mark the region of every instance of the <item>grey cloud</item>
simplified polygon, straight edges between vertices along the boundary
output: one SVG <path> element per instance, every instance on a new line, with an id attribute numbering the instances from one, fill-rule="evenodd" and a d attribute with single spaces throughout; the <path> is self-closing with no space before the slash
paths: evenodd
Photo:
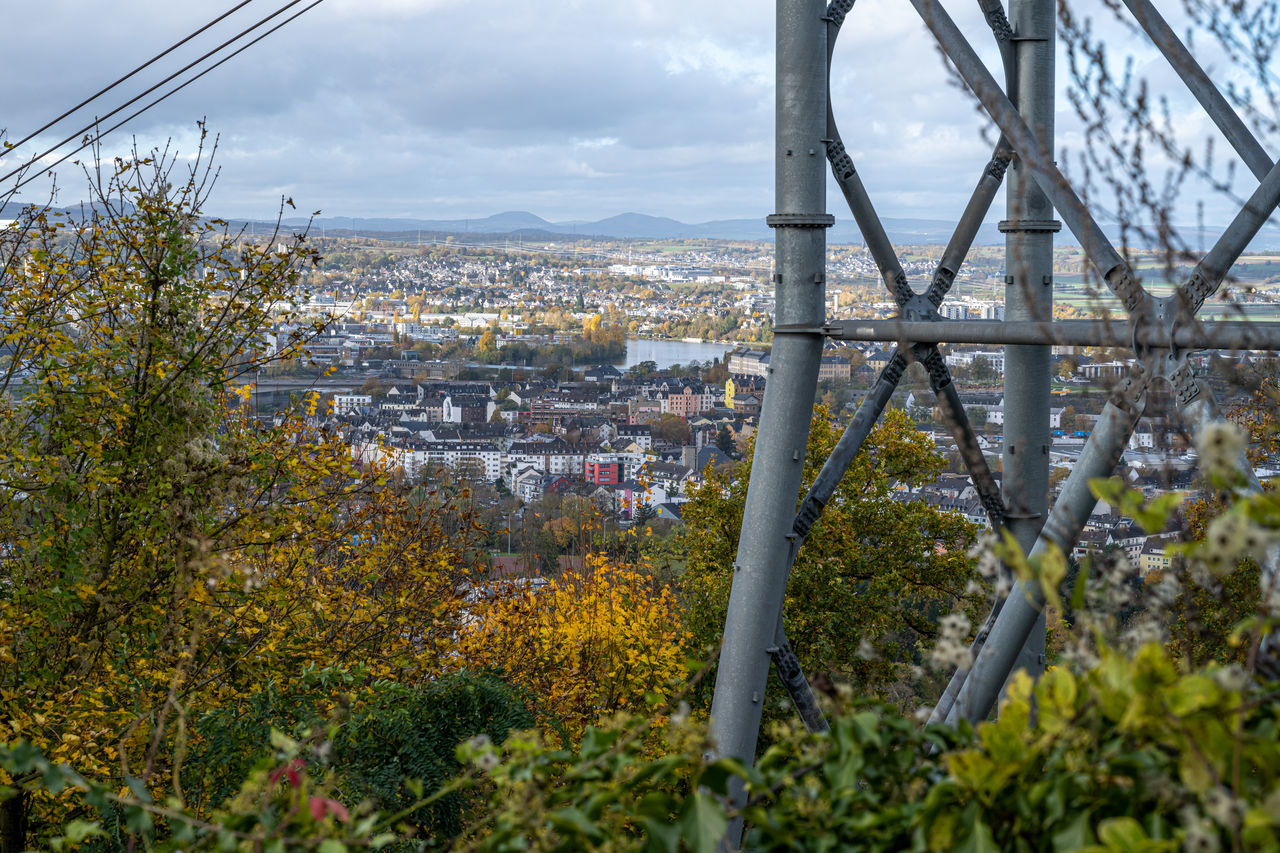
<path id="1" fill-rule="evenodd" d="M 222 177 L 214 202 L 225 215 L 271 215 L 281 194 L 336 215 L 478 216 L 520 207 L 550 218 L 600 218 L 630 209 L 689 220 L 765 215 L 772 195 L 772 32 L 774 16 L 772 0 L 745 0 L 735 4 L 658 0 L 622 4 L 561 0 L 497 4 L 456 0 L 330 0 L 129 126 L 144 146 L 174 137 L 185 151 L 194 145 L 193 122 L 204 115 L 221 140 Z M 833 76 L 835 106 L 846 141 L 883 215 L 946 217 L 960 210 L 989 151 L 971 101 L 950 85 L 925 30 L 901 0 L 861 0 L 844 26 Z M 12 67 L 40 69 L 8 90 L 6 118 L 17 135 L 230 5 L 229 0 L 117 0 L 108 7 L 89 0 L 51 0 L 10 9 L 0 43 Z M 960 3 L 952 11 L 989 62 L 996 54 L 975 3 Z M 275 6 L 259 0 L 236 19 L 246 21 Z M 108 155 L 128 145 L 126 132 L 106 141 Z M 839 218 L 847 216 L 832 186 L 830 206 Z"/>

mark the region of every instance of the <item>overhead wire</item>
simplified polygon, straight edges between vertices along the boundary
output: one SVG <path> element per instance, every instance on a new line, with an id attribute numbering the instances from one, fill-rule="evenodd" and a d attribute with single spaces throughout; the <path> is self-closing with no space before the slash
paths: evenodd
<path id="1" fill-rule="evenodd" d="M 180 40 L 118 79 L 98 91 L 30 133 L 17 142 L 6 144 L 0 152 L 0 157 L 7 155 L 38 135 L 131 78 L 190 41 L 250 3 L 253 0 L 243 0 L 238 4 Z"/>
<path id="2" fill-rule="evenodd" d="M 22 165 L 0 176 L 0 184 L 25 171 L 47 156 L 68 143 L 93 131 L 104 120 L 112 117 L 172 80 L 245 36 L 303 0 L 291 0 L 283 6 L 235 35 L 132 98 L 31 159 Z M 320 4 L 324 0 L 315 0 L 311 4 L 282 21 L 210 66 L 128 116 L 106 130 L 93 133 L 93 138 L 86 141 L 53 163 L 41 168 L 38 174 L 42 174 L 166 99 L 243 51 Z M 9 190 L 15 190 L 35 179 L 39 175 L 33 175 L 21 181 Z"/>

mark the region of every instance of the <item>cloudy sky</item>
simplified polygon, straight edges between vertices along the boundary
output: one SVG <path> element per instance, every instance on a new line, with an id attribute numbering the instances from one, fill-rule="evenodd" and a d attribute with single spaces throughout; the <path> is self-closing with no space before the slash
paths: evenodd
<path id="1" fill-rule="evenodd" d="M 108 156 L 128 145 L 132 134 L 144 148 L 171 140 L 182 154 L 194 150 L 196 121 L 203 117 L 220 139 L 221 178 L 209 212 L 236 217 L 272 218 L 283 195 L 325 215 L 455 218 L 523 209 L 553 220 L 592 220 L 631 210 L 689 221 L 763 216 L 772 211 L 773 3 L 769 0 L 635 0 L 626 4 L 581 0 L 329 0 L 106 139 Z M 883 216 L 951 218 L 960 210 L 989 152 L 974 108 L 947 80 L 926 33 L 904 0 L 860 0 L 841 36 L 834 79 L 836 108 L 846 142 Z M 1 124 L 15 140 L 233 5 L 233 0 L 46 0 L 7 7 L 0 42 L 10 70 Z M 254 0 L 246 8 L 103 100 L 103 113 L 285 2 Z M 975 44 L 995 59 L 975 3 L 949 4 Z M 94 113 L 85 111 L 35 140 L 46 147 L 88 123 Z M 1173 92 L 1171 77 L 1147 54 L 1137 66 Z M 63 166 L 61 204 L 77 200 L 75 169 Z M 1059 145 L 1080 141 L 1064 108 Z M 1199 120 L 1175 103 L 1175 112 L 1196 133 Z M 22 198 L 36 201 L 45 190 L 33 182 Z M 847 216 L 834 189 L 830 205 L 839 218 Z"/>

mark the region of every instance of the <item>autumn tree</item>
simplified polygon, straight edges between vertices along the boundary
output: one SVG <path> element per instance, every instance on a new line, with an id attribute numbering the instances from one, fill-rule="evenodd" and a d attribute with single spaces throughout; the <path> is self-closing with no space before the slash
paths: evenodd
<path id="1" fill-rule="evenodd" d="M 357 470 L 347 445 L 314 427 L 318 396 L 277 426 L 265 426 L 243 405 L 250 389 L 236 382 L 269 362 L 261 346 L 272 306 L 292 296 L 301 272 L 316 259 L 302 235 L 279 233 L 257 243 L 199 214 L 211 175 L 199 157 L 183 177 L 172 159 L 136 157 L 95 178 L 93 205 L 81 220 L 33 211 L 21 225 L 21 259 L 8 270 L 3 336 L 13 355 L 0 382 L 0 478 L 8 496 L 0 512 L 0 740 L 24 738 L 95 780 L 181 798 L 177 770 L 192 739 L 190 719 L 313 666 L 359 671 L 361 678 L 411 681 L 433 676 L 450 637 L 456 585 L 478 566 L 473 546 L 478 534 L 464 507 L 409 491 L 376 465 Z M 68 817 L 64 799 L 17 794 L 0 805 L 0 850 L 18 850 Z M 280 357 L 297 355 L 299 338 Z"/>
<path id="2" fill-rule="evenodd" d="M 727 425 L 722 425 L 717 433 L 716 440 L 716 447 L 727 456 L 733 457 L 736 453 L 736 449 L 732 433 Z"/>
<path id="3" fill-rule="evenodd" d="M 1065 431 L 1076 431 L 1078 428 L 1078 416 L 1073 406 L 1065 406 L 1062 411 L 1060 417 L 1061 428 Z"/>
<path id="4" fill-rule="evenodd" d="M 493 328 L 486 328 L 484 332 L 476 343 L 474 354 L 476 360 L 486 362 L 493 361 L 498 358 L 498 350 L 496 338 Z"/>
<path id="5" fill-rule="evenodd" d="M 673 445 L 680 446 L 690 443 L 692 436 L 688 421 L 676 414 L 665 413 L 661 415 L 659 419 L 651 424 L 652 435 L 656 439 L 668 442 Z"/>
<path id="6" fill-rule="evenodd" d="M 553 730 L 560 727 L 575 741 L 585 727 L 621 711 L 637 713 L 648 711 L 650 695 L 665 696 L 684 670 L 686 631 L 681 622 L 675 591 L 641 571 L 597 555 L 591 555 L 584 571 L 571 571 L 552 581 L 493 583 L 471 608 L 470 625 L 459 634 L 459 659 L 471 667 L 490 666 L 505 672 L 508 679 L 529 694 L 544 724 Z"/>
<path id="7" fill-rule="evenodd" d="M 888 411 L 870 436 L 799 553 L 788 583 L 783 615 L 789 638 L 808 672 L 825 671 L 869 691 L 885 691 L 920 654 L 921 645 L 935 636 L 937 618 L 960 604 L 971 604 L 966 588 L 975 575 L 967 555 L 976 528 L 958 515 L 938 511 L 920 500 L 897 499 L 897 489 L 929 483 L 946 465 L 927 436 L 917 431 L 903 412 Z M 711 473 L 683 507 L 688 566 L 682 587 L 688 603 L 686 622 L 697 643 L 714 647 L 723 626 L 750 465 L 749 457 L 730 474 Z M 816 407 L 811 426 L 803 481 L 807 489 L 840 435 L 822 407 Z"/>
<path id="8" fill-rule="evenodd" d="M 981 383 L 988 383 L 993 382 L 999 378 L 999 374 L 988 359 L 984 356 L 976 356 L 973 360 L 969 372 L 969 376 L 974 382 Z"/>

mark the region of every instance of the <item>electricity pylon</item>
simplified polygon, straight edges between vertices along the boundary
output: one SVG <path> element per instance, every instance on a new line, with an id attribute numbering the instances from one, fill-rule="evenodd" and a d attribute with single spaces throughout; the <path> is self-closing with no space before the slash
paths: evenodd
<path id="1" fill-rule="evenodd" d="M 1002 88 L 937 0 L 909 0 L 1001 135 L 932 277 L 920 293 L 911 285 L 839 135 L 829 98 L 830 63 L 835 40 L 854 0 L 777 0 L 776 211 L 767 221 L 776 231 L 775 334 L 736 560 L 712 711 L 712 731 L 720 754 L 753 761 L 770 665 L 774 664 L 808 727 L 826 726 L 785 633 L 781 613 L 787 579 L 799 548 L 887 404 L 911 359 L 922 363 L 993 527 L 1008 530 L 1032 556 L 1054 546 L 1070 553 L 1096 503 L 1088 481 L 1111 475 L 1143 414 L 1153 383 L 1168 383 L 1176 413 L 1193 436 L 1221 416 L 1209 386 L 1193 372 L 1188 356 L 1197 349 L 1280 349 L 1280 324 L 1198 321 L 1196 315 L 1280 201 L 1280 170 L 1148 0 L 1123 0 L 1140 28 L 1146 32 L 1260 184 L 1176 293 L 1163 297 L 1148 293 L 1053 161 L 1055 12 L 1053 0 L 1012 0 L 1008 16 L 999 0 L 978 0 L 998 45 L 1006 84 Z M 956 672 L 934 710 L 934 719 L 977 721 L 989 715 L 1006 680 L 1019 667 L 1036 673 L 1043 669 L 1043 592 L 1035 582 L 1019 582 L 995 607 L 975 639 L 973 667 Z M 1048 506 L 1050 344 L 1131 347 L 1132 373 L 1117 385 L 1051 510 Z M 893 341 L 897 347 L 796 510 L 822 346 L 826 339 Z M 827 162 L 900 313 L 894 321 L 827 321 L 825 317 L 825 229 L 834 223 L 824 203 Z M 1002 492 L 989 470 L 937 345 L 942 342 L 1005 345 L 1005 425 Z M 947 322 L 938 311 L 1007 175 L 1005 320 Z M 1056 213 L 1083 248 L 1095 272 L 1124 305 L 1128 321 L 1053 321 L 1052 252 Z M 1257 488 L 1248 461 L 1240 463 Z M 1267 565 L 1264 582 L 1277 570 Z"/>

